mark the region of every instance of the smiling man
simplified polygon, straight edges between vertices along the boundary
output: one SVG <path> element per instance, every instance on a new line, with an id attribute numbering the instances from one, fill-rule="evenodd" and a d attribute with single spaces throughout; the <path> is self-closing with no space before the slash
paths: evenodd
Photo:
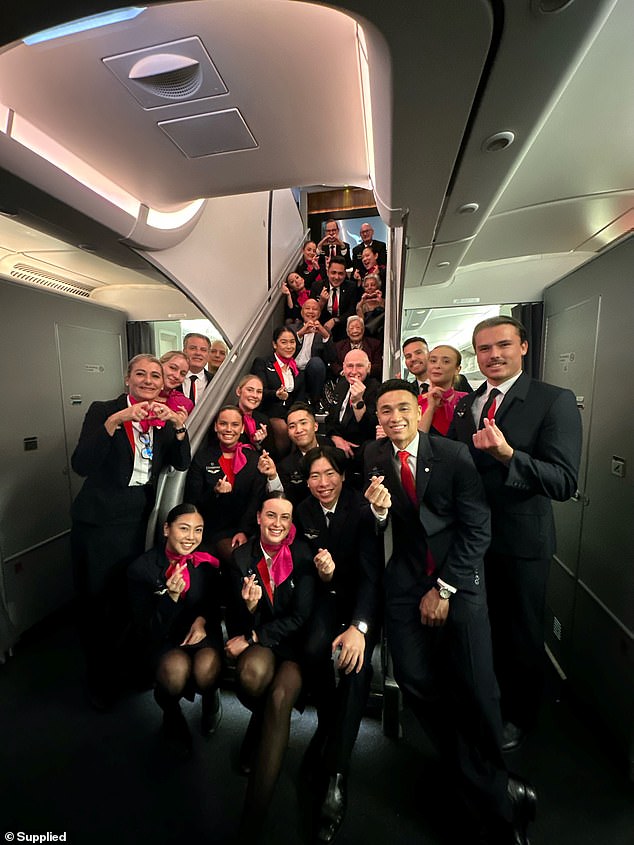
<path id="1" fill-rule="evenodd" d="M 213 376 L 204 368 L 208 364 L 211 345 L 211 341 L 207 336 L 195 333 L 187 333 L 183 341 L 183 351 L 189 361 L 189 370 L 181 388 L 184 394 L 195 404 L 201 397 L 208 384 Z"/>
<path id="2" fill-rule="evenodd" d="M 519 779 L 509 777 L 502 760 L 501 743 L 502 727 L 497 683 L 494 675 L 482 562 L 490 539 L 489 513 L 482 485 L 466 447 L 443 438 L 430 436 L 417 430 L 420 413 L 415 386 L 399 378 L 381 384 L 377 396 L 377 417 L 387 437 L 366 446 L 364 464 L 368 499 L 380 526 L 391 529 L 392 551 L 385 568 L 385 625 L 396 678 L 404 698 L 448 762 L 454 778 L 452 798 L 456 811 L 452 818 L 465 824 L 460 841 L 481 841 L 525 845 L 527 824 L 534 817 L 536 798 L 532 789 Z"/>
<path id="3" fill-rule="evenodd" d="M 485 561 L 496 673 L 500 684 L 505 728 L 504 749 L 511 750 L 519 745 L 526 733 L 535 726 L 543 684 L 545 660 L 544 647 L 544 605 L 550 561 L 555 549 L 555 533 L 551 500 L 564 501 L 576 492 L 582 434 L 580 416 L 572 392 L 529 378 L 521 369 L 528 347 L 525 327 L 511 317 L 499 316 L 478 323 L 472 336 L 480 370 L 487 380 L 476 392 L 464 397 L 457 406 L 448 435 L 469 445 L 484 484 L 492 516 L 492 542 Z"/>

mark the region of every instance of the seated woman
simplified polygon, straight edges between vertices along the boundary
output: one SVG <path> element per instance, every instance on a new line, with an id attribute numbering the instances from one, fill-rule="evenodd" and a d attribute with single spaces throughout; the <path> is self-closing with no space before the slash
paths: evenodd
<path id="1" fill-rule="evenodd" d="M 460 351 L 449 345 L 440 345 L 431 350 L 428 357 L 427 375 L 430 383 L 428 392 L 418 397 L 422 413 L 419 423 L 419 430 L 446 436 L 453 417 L 455 408 L 461 398 L 468 394 L 456 390 L 454 386 L 460 371 L 462 358 Z"/>
<path id="2" fill-rule="evenodd" d="M 197 551 L 203 536 L 203 518 L 194 505 L 183 503 L 173 508 L 168 514 L 163 529 L 165 543 L 151 549 L 131 564 L 128 570 L 128 587 L 133 616 L 142 646 L 153 664 L 155 676 L 155 699 L 163 711 L 163 729 L 166 737 L 187 748 L 191 747 L 191 735 L 179 703 L 182 695 L 192 699 L 197 691 L 202 697 L 201 733 L 207 737 L 216 730 L 221 714 L 217 685 L 222 663 L 223 641 L 220 620 L 220 595 L 217 559 L 206 553 Z"/>
<path id="3" fill-rule="evenodd" d="M 276 457 L 280 457 L 287 453 L 290 447 L 286 424 L 288 409 L 295 401 L 302 401 L 304 389 L 304 377 L 300 372 L 294 359 L 297 343 L 295 335 L 289 328 L 283 326 L 275 329 L 272 342 L 274 354 L 267 358 L 259 357 L 254 360 L 251 371 L 260 378 L 263 384 L 263 399 L 261 409 L 270 419 Z"/>
<path id="4" fill-rule="evenodd" d="M 328 372 L 328 367 L 335 361 L 336 355 L 330 334 L 320 321 L 321 305 L 317 300 L 309 298 L 304 303 L 301 309 L 300 320 L 289 326 L 295 332 L 298 342 L 299 348 L 295 356 L 296 363 L 300 371 L 304 376 L 305 390 L 308 399 L 314 408 L 318 407 L 321 399 Z"/>
<path id="5" fill-rule="evenodd" d="M 165 401 L 168 407 L 181 416 L 181 426 L 194 408 L 194 404 L 189 398 L 185 396 L 181 389 L 189 369 L 189 363 L 185 354 L 180 351 L 168 351 L 159 358 L 163 370 L 164 386 L 159 395 L 159 400 Z"/>
<path id="6" fill-rule="evenodd" d="M 304 278 L 296 272 L 291 272 L 281 286 L 281 292 L 284 296 L 284 320 L 285 324 L 289 324 L 301 319 L 301 308 L 309 297 L 309 292 L 306 288 Z"/>
<path id="7" fill-rule="evenodd" d="M 240 439 L 242 443 L 249 445 L 258 450 L 262 448 L 262 444 L 267 436 L 269 419 L 258 409 L 262 402 L 263 386 L 261 379 L 253 374 L 247 374 L 241 378 L 236 389 L 236 395 L 238 399 L 238 407 L 242 413 L 244 429 Z"/>
<path id="8" fill-rule="evenodd" d="M 326 269 L 324 256 L 318 256 L 317 244 L 313 241 L 309 241 L 304 244 L 302 258 L 295 271 L 298 274 L 304 279 L 306 289 L 310 291 L 311 287 L 317 282 L 325 283 L 327 279 Z"/>
<path id="9" fill-rule="evenodd" d="M 358 269 L 354 271 L 354 277 L 361 286 L 368 275 L 376 275 L 383 286 L 385 283 L 385 268 L 379 264 L 379 252 L 370 246 L 366 246 L 361 254 L 361 262 L 363 266 L 363 271 L 361 274 Z"/>
<path id="10" fill-rule="evenodd" d="M 189 441 L 179 414 L 157 399 L 164 383 L 161 363 L 155 356 L 140 354 L 129 361 L 125 382 L 128 392 L 106 402 L 93 402 L 88 409 L 71 462 L 73 470 L 86 479 L 72 506 L 71 545 L 76 586 L 80 600 L 80 627 L 87 663 L 89 697 L 94 707 L 103 708 L 110 703 L 121 675 L 121 662 L 117 656 L 122 630 L 127 621 L 125 605 L 125 574 L 128 564 L 144 551 L 148 517 L 154 505 L 157 482 L 162 468 L 170 464 L 181 471 L 188 468 L 190 461 Z"/>
<path id="11" fill-rule="evenodd" d="M 259 534 L 235 551 L 232 569 L 233 596 L 236 607 L 234 626 L 229 628 L 230 638 L 226 644 L 226 654 L 236 661 L 238 697 L 253 712 L 241 749 L 241 766 L 249 775 L 241 829 L 242 841 L 254 841 L 262 828 L 288 743 L 291 713 L 301 691 L 302 681 L 299 659 L 304 647 L 304 628 L 312 610 L 315 582 L 311 552 L 301 540 L 295 541 L 295 529 L 292 523 L 293 506 L 281 491 L 267 494 L 258 513 Z"/>
<path id="12" fill-rule="evenodd" d="M 356 307 L 356 313 L 360 318 L 364 320 L 365 334 L 371 337 L 382 339 L 383 335 L 385 304 L 381 290 L 381 281 L 379 276 L 375 274 L 368 274 L 363 281 L 363 294 Z"/>
<path id="13" fill-rule="evenodd" d="M 239 442 L 243 431 L 243 413 L 235 406 L 224 406 L 218 413 L 213 424 L 213 435 L 196 453 L 186 479 L 184 498 L 197 506 L 204 519 L 204 542 L 220 560 L 225 586 L 228 582 L 228 573 L 233 549 L 246 542 L 256 529 L 256 518 L 257 508 L 263 494 L 266 481 L 258 470 L 258 453 Z"/>

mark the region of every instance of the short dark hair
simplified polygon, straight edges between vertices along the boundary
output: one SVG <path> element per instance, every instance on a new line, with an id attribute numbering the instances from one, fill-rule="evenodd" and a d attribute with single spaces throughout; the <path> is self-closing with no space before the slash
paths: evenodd
<path id="1" fill-rule="evenodd" d="M 345 473 L 346 458 L 343 451 L 335 447 L 325 444 L 316 447 L 308 451 L 301 460 L 300 468 L 304 478 L 308 478 L 312 466 L 315 461 L 323 458 L 328 461 L 335 471 L 342 477 Z"/>
<path id="2" fill-rule="evenodd" d="M 288 410 L 287 415 L 287 421 L 289 415 L 296 412 L 304 412 L 310 416 L 314 420 L 316 420 L 315 413 L 311 406 L 304 402 L 299 401 L 292 404 Z"/>
<path id="3" fill-rule="evenodd" d="M 377 402 L 381 396 L 389 392 L 402 390 L 410 393 L 418 400 L 417 388 L 414 382 L 410 382 L 399 378 L 393 378 L 387 380 L 381 384 L 377 392 L 376 397 Z"/>
<path id="4" fill-rule="evenodd" d="M 214 426 L 217 421 L 221 413 L 227 411 L 232 411 L 238 413 L 243 420 L 244 414 L 238 405 L 232 404 L 224 404 L 218 411 L 213 420 Z"/>
<path id="5" fill-rule="evenodd" d="M 402 351 L 404 351 L 405 347 L 410 344 L 416 342 L 422 342 L 428 348 L 428 344 L 424 337 L 418 336 L 408 337 L 403 343 L 402 346 Z"/>
<path id="6" fill-rule="evenodd" d="M 276 500 L 280 499 L 288 501 L 291 505 L 292 509 L 292 502 L 286 493 L 282 490 L 277 489 L 269 492 L 265 492 L 262 497 L 257 510 L 259 514 L 261 512 L 266 501 L 272 500 Z"/>
<path id="7" fill-rule="evenodd" d="M 492 328 L 503 325 L 511 325 L 517 330 L 521 344 L 528 341 L 526 329 L 521 322 L 510 316 L 499 315 L 497 316 L 488 318 L 478 323 L 473 330 L 472 344 L 475 351 L 476 335 L 482 330 Z"/>
<path id="8" fill-rule="evenodd" d="M 198 514 L 199 512 L 197 508 L 194 504 L 183 502 L 172 508 L 168 513 L 164 522 L 170 525 L 180 517 L 186 514 Z"/>
<path id="9" fill-rule="evenodd" d="M 346 267 L 346 263 L 345 259 L 341 256 L 340 255 L 336 255 L 331 258 L 330 259 L 329 263 L 329 267 L 333 265 L 334 264 L 340 264 L 344 266 L 344 268 Z"/>
<path id="10" fill-rule="evenodd" d="M 185 335 L 183 339 L 183 349 L 185 349 L 188 340 L 192 338 L 192 337 L 196 337 L 206 341 L 209 349 L 211 348 L 212 342 L 210 338 L 206 335 L 201 333 L 194 332 L 190 332 Z"/>
<path id="11" fill-rule="evenodd" d="M 288 326 L 283 325 L 275 328 L 273 332 L 272 338 L 273 342 L 277 342 L 282 333 L 286 332 L 291 333 L 294 337 L 297 344 L 297 338 L 294 331 Z"/>

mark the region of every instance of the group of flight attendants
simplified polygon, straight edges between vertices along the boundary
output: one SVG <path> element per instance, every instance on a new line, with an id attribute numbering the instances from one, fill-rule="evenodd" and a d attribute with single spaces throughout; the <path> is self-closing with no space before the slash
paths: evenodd
<path id="1" fill-rule="evenodd" d="M 317 841 L 331 842 L 345 818 L 350 759 L 370 689 L 373 651 L 384 623 L 398 681 L 405 698 L 445 754 L 456 782 L 451 804 L 457 841 L 527 845 L 527 827 L 535 812 L 535 795 L 530 786 L 507 772 L 502 756 L 502 724 L 486 606 L 484 558 L 491 539 L 489 511 L 480 478 L 466 447 L 450 442 L 455 412 L 462 418 L 471 387 L 459 391 L 460 352 L 447 344 L 428 351 L 423 338 L 411 338 L 403 344 L 404 360 L 415 381 L 374 379 L 369 354 L 355 346 L 345 354 L 334 400 L 321 430 L 296 361 L 297 335 L 284 325 L 273 333 L 273 355 L 256 359 L 236 388 L 236 403 L 223 406 L 211 424 L 208 437 L 192 460 L 185 422 L 198 395 L 196 382 L 210 382 L 197 354 L 210 341 L 197 335 L 187 337 L 184 352 L 135 356 L 128 365 L 125 394 L 90 406 L 71 465 L 86 480 L 74 503 L 72 539 L 89 688 L 93 703 L 102 707 L 113 694 L 125 645 L 150 670 L 167 740 L 185 752 L 192 746 L 189 726 L 180 708 L 181 697 L 202 696 L 201 733 L 211 735 L 222 717 L 218 689 L 225 660 L 234 664 L 238 699 L 252 712 L 240 752 L 240 767 L 249 777 L 240 838 L 252 843 L 261 833 L 288 741 L 292 708 L 314 701 L 319 726 L 306 752 L 306 768 L 318 779 Z M 159 544 L 145 552 L 145 529 L 161 468 L 170 465 L 187 473 L 184 501 L 168 514 Z M 499 343 L 489 375 L 507 374 L 506 359 L 519 368 L 527 347 L 517 323 L 500 323 L 522 354 Z M 494 415 L 483 406 L 484 426 L 474 444 L 500 462 L 509 460 L 503 445 L 482 440 L 497 434 Z M 392 555 L 384 561 L 384 532 L 391 532 Z M 328 332 L 341 325 L 334 316 L 322 324 Z M 334 252 L 327 271 L 338 265 Z"/>

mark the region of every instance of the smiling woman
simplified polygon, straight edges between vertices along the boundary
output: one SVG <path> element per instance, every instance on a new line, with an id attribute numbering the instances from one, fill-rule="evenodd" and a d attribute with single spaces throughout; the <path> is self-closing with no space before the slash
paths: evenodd
<path id="1" fill-rule="evenodd" d="M 179 415 L 157 399 L 164 383 L 161 362 L 153 356 L 138 355 L 129 362 L 125 382 L 129 392 L 109 401 L 92 403 L 86 415 L 77 446 L 71 460 L 73 469 L 86 479 L 73 504 L 71 539 L 75 580 L 80 599 L 82 636 L 87 663 L 89 693 L 94 704 L 102 705 L 112 698 L 120 680 L 118 658 L 115 646 L 125 622 L 121 597 L 124 592 L 126 566 L 143 551 L 148 517 L 154 503 L 157 480 L 163 466 L 170 464 L 181 471 L 188 468 L 190 461 L 189 441 Z"/>

